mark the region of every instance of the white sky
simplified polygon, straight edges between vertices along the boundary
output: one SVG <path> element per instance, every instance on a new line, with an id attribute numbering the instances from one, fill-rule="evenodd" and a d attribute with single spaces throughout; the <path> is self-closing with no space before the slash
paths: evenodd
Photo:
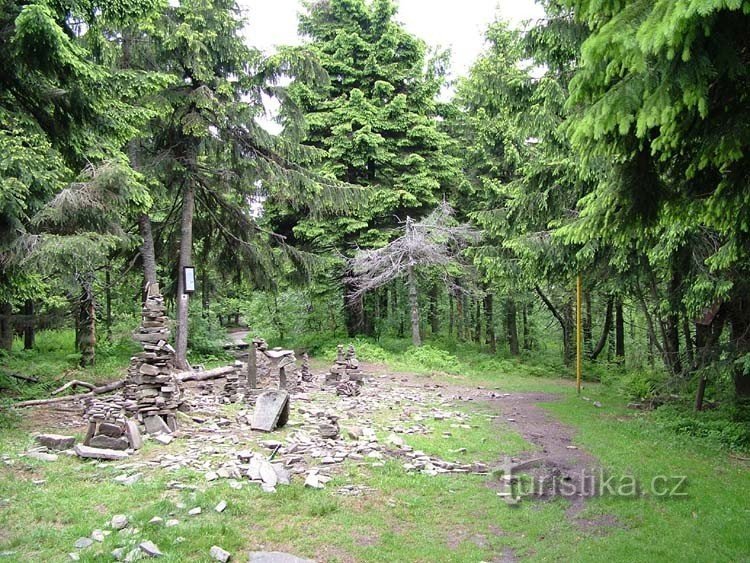
<path id="1" fill-rule="evenodd" d="M 399 8 L 395 19 L 401 22 L 409 32 L 422 39 L 431 47 L 450 48 L 451 54 L 450 80 L 466 73 L 484 47 L 484 33 L 488 25 L 500 16 L 514 27 L 521 27 L 526 21 L 539 19 L 544 16 L 543 8 L 532 0 L 396 0 Z M 297 36 L 298 15 L 303 8 L 300 0 L 237 0 L 247 22 L 245 33 L 248 44 L 269 54 L 273 52 L 275 46 L 300 44 L 302 40 Z M 268 116 L 256 120 L 271 133 L 278 133 L 281 128 L 273 119 L 279 105 L 274 100 L 265 100 Z M 449 91 L 442 93 L 449 98 Z"/>
<path id="2" fill-rule="evenodd" d="M 498 14 L 517 28 L 525 21 L 544 17 L 543 9 L 532 0 L 396 0 L 399 7 L 396 19 L 404 24 L 405 28 L 431 46 L 451 49 L 451 73 L 453 77 L 465 74 L 482 49 L 484 31 Z M 303 9 L 299 0 L 237 0 L 248 22 L 246 34 L 249 44 L 270 53 L 275 45 L 293 45 L 301 42 L 297 35 L 297 15 Z"/>

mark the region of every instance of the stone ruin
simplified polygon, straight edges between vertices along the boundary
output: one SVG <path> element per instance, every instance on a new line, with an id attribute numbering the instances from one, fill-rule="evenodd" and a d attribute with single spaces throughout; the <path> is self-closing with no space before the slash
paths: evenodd
<path id="1" fill-rule="evenodd" d="M 324 379 L 327 385 L 335 385 L 337 394 L 349 396 L 355 396 L 360 394 L 360 388 L 364 383 L 365 373 L 359 369 L 359 363 L 354 346 L 350 344 L 345 353 L 343 344 L 337 345 L 337 358 Z"/>
<path id="2" fill-rule="evenodd" d="M 85 402 L 85 418 L 88 423 L 87 433 L 83 441 L 83 446 L 113 450 L 139 450 L 143 444 L 142 437 L 138 425 L 131 419 L 126 418 L 122 404 L 116 400 L 103 400 L 91 398 Z"/>
<path id="3" fill-rule="evenodd" d="M 179 382 L 175 376 L 176 369 L 174 364 L 175 352 L 168 340 L 170 334 L 164 301 L 157 284 L 148 284 L 147 289 L 147 296 L 142 309 L 142 325 L 132 337 L 143 346 L 143 352 L 131 358 L 124 393 L 130 413 L 144 424 L 147 434 L 170 434 L 177 429 L 176 412 L 181 403 Z"/>

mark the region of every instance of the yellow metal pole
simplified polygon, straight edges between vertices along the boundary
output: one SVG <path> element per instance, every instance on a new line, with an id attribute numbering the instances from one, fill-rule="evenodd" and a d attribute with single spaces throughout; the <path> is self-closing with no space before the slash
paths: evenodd
<path id="1" fill-rule="evenodd" d="M 577 277 L 576 316 L 576 372 L 577 392 L 579 395 L 581 391 L 582 375 L 582 275 L 579 273 Z"/>

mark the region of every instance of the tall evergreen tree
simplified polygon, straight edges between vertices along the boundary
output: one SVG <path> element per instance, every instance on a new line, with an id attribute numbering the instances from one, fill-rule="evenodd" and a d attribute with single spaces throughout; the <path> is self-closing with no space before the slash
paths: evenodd
<path id="1" fill-rule="evenodd" d="M 325 222 L 293 216 L 280 217 L 278 221 L 292 238 L 335 246 L 344 250 L 354 243 L 364 246 L 377 246 L 387 242 L 398 218 L 419 217 L 437 204 L 441 196 L 457 182 L 456 161 L 446 152 L 450 140 L 438 127 L 440 109 L 436 99 L 442 85 L 445 57 L 441 55 L 428 60 L 425 44 L 407 32 L 395 20 L 397 6 L 390 0 L 329 0 L 311 3 L 300 21 L 300 32 L 309 39 L 309 48 L 316 54 L 330 78 L 329 86 L 319 93 L 302 84 L 290 91 L 305 116 L 304 143 L 327 152 L 320 171 L 349 183 L 368 187 L 368 208 Z M 347 325 L 351 333 L 361 330 L 361 313 L 350 306 Z"/>

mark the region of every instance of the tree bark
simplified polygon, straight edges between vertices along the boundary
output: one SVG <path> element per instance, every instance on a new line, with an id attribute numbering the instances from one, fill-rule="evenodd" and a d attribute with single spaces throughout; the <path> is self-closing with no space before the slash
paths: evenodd
<path id="1" fill-rule="evenodd" d="M 422 343 L 420 333 L 420 323 L 418 297 L 418 292 L 416 276 L 412 264 L 407 267 L 407 277 L 409 300 L 411 315 L 412 341 L 413 345 L 419 347 Z"/>
<path id="2" fill-rule="evenodd" d="M 189 180 L 183 190 L 183 196 L 181 222 L 181 233 L 177 277 L 177 288 L 176 311 L 177 323 L 176 328 L 175 361 L 177 368 L 185 370 L 190 369 L 187 357 L 189 310 L 189 295 L 185 293 L 184 274 L 184 268 L 192 265 L 192 231 L 195 203 L 195 195 L 193 183 Z"/>
<path id="3" fill-rule="evenodd" d="M 614 303 L 614 296 L 609 296 L 607 301 L 604 324 L 600 338 L 590 355 L 590 360 L 596 360 L 604 348 L 611 328 L 613 307 Z"/>
<path id="4" fill-rule="evenodd" d="M 108 260 L 105 271 L 105 324 L 107 339 L 110 342 L 112 338 L 112 303 L 111 280 L 111 261 Z"/>
<path id="5" fill-rule="evenodd" d="M 438 310 L 439 292 L 439 287 L 437 281 L 431 284 L 429 297 L 430 301 L 429 306 L 429 321 L 432 335 L 434 336 L 438 335 L 440 327 Z"/>
<path id="6" fill-rule="evenodd" d="M 91 279 L 86 279 L 81 281 L 81 291 L 79 305 L 79 329 L 80 327 L 78 347 L 81 353 L 80 366 L 83 367 L 93 366 L 95 363 L 96 327 L 95 301 Z"/>
<path id="7" fill-rule="evenodd" d="M 685 311 L 683 309 L 682 321 L 683 337 L 684 335 L 687 364 L 692 368 L 695 364 L 694 343 L 689 320 Z"/>
<path id="8" fill-rule="evenodd" d="M 30 350 L 34 348 L 35 340 L 35 318 L 34 301 L 30 299 L 27 299 L 24 304 L 24 314 L 26 318 L 26 323 L 24 329 L 24 350 Z"/>
<path id="9" fill-rule="evenodd" d="M 624 361 L 625 352 L 624 335 L 624 327 L 623 306 L 621 298 L 619 296 L 616 301 L 615 310 L 615 358 L 616 362 L 620 363 Z"/>
<path id="10" fill-rule="evenodd" d="M 573 349 L 571 341 L 572 317 L 572 304 L 569 300 L 566 306 L 565 315 L 561 314 L 554 305 L 541 290 L 540 286 L 536 285 L 535 290 L 547 308 L 558 321 L 562 329 L 563 345 L 563 356 L 564 362 L 568 365 L 572 362 L 573 354 Z"/>
<path id="11" fill-rule="evenodd" d="M 361 297 L 354 299 L 350 297 L 356 290 L 352 282 L 345 281 L 343 288 L 344 311 L 347 333 L 350 338 L 354 337 L 362 331 L 364 321 L 363 298 Z M 352 277 L 352 271 L 346 271 L 346 278 Z"/>
<path id="12" fill-rule="evenodd" d="M 491 353 L 495 353 L 497 349 L 494 321 L 493 300 L 493 294 L 488 291 L 484 297 L 484 308 L 486 327 L 486 337 L 485 341 L 488 346 Z"/>
<path id="13" fill-rule="evenodd" d="M 584 349 L 590 359 L 593 355 L 593 336 L 592 327 L 593 323 L 592 316 L 591 291 L 584 291 L 585 312 L 582 329 L 583 333 Z"/>
<path id="14" fill-rule="evenodd" d="M 746 292 L 740 293 L 741 289 L 737 288 L 738 295 L 729 303 L 730 339 L 735 358 L 740 358 L 750 353 L 750 295 Z M 750 373 L 745 373 L 746 361 L 733 362 L 732 373 L 736 399 L 743 403 L 750 403 Z"/>
<path id="15" fill-rule="evenodd" d="M 510 354 L 517 357 L 520 353 L 517 326 L 517 310 L 515 301 L 509 297 L 506 300 L 506 332 Z"/>
<path id="16" fill-rule="evenodd" d="M 12 313 L 12 307 L 11 303 L 4 302 L 0 304 L 0 348 L 7 351 L 11 351 L 12 349 L 14 335 L 13 330 L 13 326 L 11 317 Z"/>
<path id="17" fill-rule="evenodd" d="M 533 344 L 531 333 L 529 318 L 531 311 L 532 303 L 524 303 L 522 308 L 523 330 L 523 344 L 524 350 L 528 351 L 532 350 Z"/>

